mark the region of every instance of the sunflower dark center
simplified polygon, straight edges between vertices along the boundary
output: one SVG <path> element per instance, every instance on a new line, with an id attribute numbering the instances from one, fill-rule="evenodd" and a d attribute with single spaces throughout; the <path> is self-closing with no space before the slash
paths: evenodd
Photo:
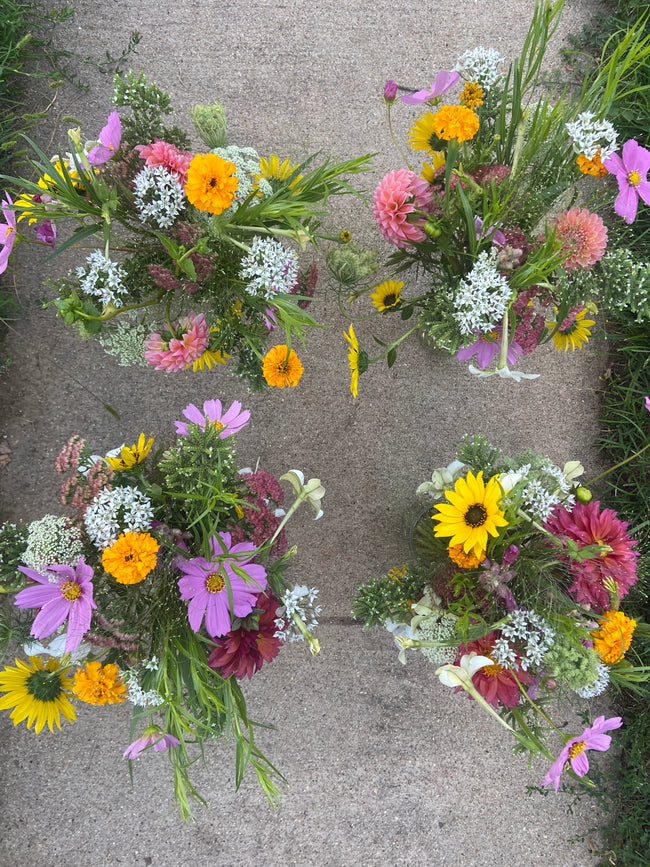
<path id="1" fill-rule="evenodd" d="M 35 670 L 27 679 L 25 683 L 26 689 L 30 693 L 38 700 L 43 702 L 54 701 L 58 698 L 62 691 L 60 676 L 58 672 L 51 672 L 43 670 Z"/>
<path id="2" fill-rule="evenodd" d="M 465 514 L 465 521 L 467 525 L 474 528 L 482 526 L 486 522 L 487 516 L 487 511 L 484 505 L 480 503 L 476 503 L 469 507 L 469 508 Z"/>
<path id="3" fill-rule="evenodd" d="M 388 293 L 384 298 L 384 305 L 388 307 L 393 305 L 396 303 L 397 297 L 395 293 Z"/>

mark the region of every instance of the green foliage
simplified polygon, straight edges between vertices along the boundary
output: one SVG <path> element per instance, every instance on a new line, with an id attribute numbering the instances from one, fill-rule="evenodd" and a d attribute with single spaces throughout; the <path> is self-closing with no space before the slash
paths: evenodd
<path id="1" fill-rule="evenodd" d="M 413 617 L 410 605 L 421 597 L 426 584 L 422 571 L 412 566 L 403 565 L 401 568 L 395 567 L 390 572 L 359 586 L 352 607 L 352 616 L 363 622 L 364 628 L 370 630 L 374 625 L 383 624 L 387 617 L 404 623 Z"/>
<path id="2" fill-rule="evenodd" d="M 113 102 L 118 107 L 130 107 L 131 116 L 121 115 L 123 135 L 125 140 L 132 144 L 146 142 L 152 142 L 156 139 L 161 139 L 182 149 L 189 147 L 189 139 L 181 129 L 175 126 L 166 127 L 163 122 L 163 117 L 172 113 L 171 97 L 156 84 L 149 84 L 146 76 L 142 71 L 137 74 L 130 70 L 123 74 L 118 72 L 114 76 L 114 89 Z"/>

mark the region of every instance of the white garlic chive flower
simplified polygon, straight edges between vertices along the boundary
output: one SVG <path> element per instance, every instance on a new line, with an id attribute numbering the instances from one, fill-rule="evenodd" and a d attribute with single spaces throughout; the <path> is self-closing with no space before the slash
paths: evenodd
<path id="1" fill-rule="evenodd" d="M 145 325 L 129 321 L 121 321 L 107 328 L 105 327 L 98 338 L 101 345 L 107 354 L 114 356 L 118 359 L 118 365 L 126 367 L 139 366 L 150 367 L 144 358 L 145 346 L 145 341 L 150 331 Z"/>
<path id="2" fill-rule="evenodd" d="M 506 278 L 501 275 L 497 267 L 497 252 L 493 250 L 480 253 L 476 260 L 472 269 L 461 281 L 453 299 L 455 310 L 453 315 L 464 337 L 468 340 L 475 341 L 477 331 L 487 332 L 495 328 L 503 319 L 512 295 L 512 291 Z"/>
<path id="3" fill-rule="evenodd" d="M 467 81 L 475 81 L 485 91 L 491 89 L 501 76 L 500 66 L 506 59 L 495 49 L 480 46 L 465 52 L 458 60 L 455 68 Z"/>
<path id="4" fill-rule="evenodd" d="M 320 605 L 315 605 L 318 592 L 317 588 L 309 588 L 303 585 L 296 585 L 290 590 L 286 590 L 281 599 L 282 604 L 276 611 L 275 625 L 278 630 L 274 633 L 274 637 L 291 642 L 304 640 L 304 636 L 293 619 L 294 614 L 301 619 L 309 631 L 315 628 L 318 624 L 318 617 L 322 609 Z"/>
<path id="5" fill-rule="evenodd" d="M 594 683 L 576 690 L 575 691 L 579 696 L 585 699 L 593 698 L 602 694 L 607 688 L 610 682 L 609 667 L 601 662 L 597 667 L 597 677 Z"/>
<path id="6" fill-rule="evenodd" d="M 559 497 L 554 493 L 548 491 L 540 480 L 534 478 L 526 487 L 522 493 L 522 504 L 528 514 L 536 520 L 545 522 L 554 507 L 560 503 Z"/>
<path id="7" fill-rule="evenodd" d="M 600 147 L 601 160 L 606 159 L 616 151 L 617 145 L 617 133 L 611 123 L 605 120 L 598 120 L 593 112 L 588 111 L 580 113 L 576 121 L 566 123 L 566 130 L 572 139 L 574 151 L 578 154 L 582 154 L 588 159 L 593 159 Z"/>
<path id="8" fill-rule="evenodd" d="M 528 479 L 528 483 L 521 493 L 521 500 L 525 510 L 533 518 L 541 522 L 546 520 L 555 506 L 562 502 L 568 509 L 574 504 L 575 499 L 571 493 L 571 483 L 565 472 L 548 459 L 544 459 L 539 465 L 532 469 L 529 463 L 517 469 L 522 477 Z M 569 462 L 565 467 L 572 479 L 583 470 L 579 462 Z"/>
<path id="9" fill-rule="evenodd" d="M 100 249 L 96 249 L 87 258 L 88 267 L 79 267 L 75 270 L 80 283 L 81 291 L 99 298 L 104 305 L 113 304 L 117 307 L 121 307 L 121 302 L 118 296 L 127 293 L 127 288 L 122 284 L 127 275 L 123 268 L 117 263 L 105 257 Z"/>
<path id="10" fill-rule="evenodd" d="M 185 195 L 184 190 L 177 177 L 162 166 L 145 166 L 134 179 L 134 198 L 141 222 L 153 221 L 160 229 L 170 228 L 185 205 Z"/>
<path id="11" fill-rule="evenodd" d="M 554 642 L 555 636 L 555 631 L 545 619 L 533 611 L 522 609 L 517 609 L 510 614 L 507 621 L 501 628 L 501 636 L 495 641 L 493 655 L 495 662 L 504 667 L 510 667 L 517 665 L 526 671 L 532 666 L 538 666 L 542 664 L 544 656 Z"/>
<path id="12" fill-rule="evenodd" d="M 280 242 L 275 240 L 256 236 L 250 246 L 250 251 L 242 260 L 241 276 L 246 282 L 246 291 L 253 296 L 261 296 L 268 300 L 277 292 L 288 294 L 295 285 L 298 278 L 298 263 L 296 254 L 283 246 Z"/>
<path id="13" fill-rule="evenodd" d="M 89 538 L 96 547 L 101 550 L 113 544 L 122 532 L 143 532 L 149 529 L 154 516 L 150 500 L 136 489 L 129 487 L 121 487 L 111 490 L 103 489 L 88 508 L 84 516 L 84 521 Z"/>
<path id="14" fill-rule="evenodd" d="M 28 527 L 27 547 L 22 556 L 23 563 L 30 568 L 37 570 L 42 567 L 59 564 L 60 565 L 76 566 L 83 553 L 82 532 L 78 527 L 74 526 L 66 516 L 57 516 L 49 514 L 39 520 L 31 523 Z"/>
<path id="15" fill-rule="evenodd" d="M 144 690 L 141 686 L 137 671 L 134 669 L 119 670 L 123 682 L 127 688 L 127 698 L 133 705 L 144 708 L 157 707 L 163 704 L 165 700 L 163 696 L 155 690 Z M 148 668 L 146 662 L 142 668 Z"/>
<path id="16" fill-rule="evenodd" d="M 233 203 L 224 213 L 236 211 L 239 203 L 245 200 L 252 193 L 254 182 L 262 195 L 267 196 L 272 194 L 271 184 L 265 178 L 259 178 L 261 171 L 259 156 L 255 149 L 248 147 L 240 147 L 232 145 L 226 147 L 213 149 L 212 152 L 235 165 L 238 184 Z"/>

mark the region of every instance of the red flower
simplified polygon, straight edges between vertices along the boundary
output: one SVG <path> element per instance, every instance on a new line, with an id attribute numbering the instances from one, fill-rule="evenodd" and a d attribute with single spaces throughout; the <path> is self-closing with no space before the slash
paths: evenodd
<path id="1" fill-rule="evenodd" d="M 264 662 L 270 662 L 278 653 L 284 641 L 274 636 L 277 629 L 275 622 L 277 609 L 280 603 L 275 597 L 260 594 L 255 604 L 255 609 L 262 612 L 259 616 L 259 622 L 256 628 L 241 627 L 216 640 L 207 661 L 209 666 L 217 670 L 222 677 L 226 678 L 232 674 L 239 679 L 246 677 L 251 678 L 254 673 L 261 669 Z"/>
<path id="2" fill-rule="evenodd" d="M 493 665 L 483 667 L 476 672 L 471 680 L 478 691 L 497 711 L 500 705 L 510 708 L 517 706 L 519 702 L 520 691 L 512 671 L 495 662 Z M 492 652 L 496 640 L 499 636 L 497 632 L 492 632 L 487 635 L 459 647 L 458 659 L 474 650 L 478 655 L 493 659 Z M 515 668 L 514 673 L 519 681 L 525 685 L 532 685 L 536 680 L 522 668 Z"/>
<path id="3" fill-rule="evenodd" d="M 606 546 L 610 549 L 595 557 L 579 562 L 567 560 L 573 581 L 569 591 L 578 603 L 591 605 L 598 613 L 610 608 L 610 595 L 604 583 L 609 577 L 615 581 L 619 598 L 625 596 L 636 581 L 636 561 L 639 553 L 631 549 L 636 543 L 627 533 L 628 523 L 620 520 L 613 509 L 600 510 L 599 501 L 593 501 L 587 504 L 577 503 L 570 512 L 561 506 L 557 506 L 546 522 L 546 529 L 559 537 L 564 536 L 577 542 L 579 549 L 585 546 L 597 544 Z"/>

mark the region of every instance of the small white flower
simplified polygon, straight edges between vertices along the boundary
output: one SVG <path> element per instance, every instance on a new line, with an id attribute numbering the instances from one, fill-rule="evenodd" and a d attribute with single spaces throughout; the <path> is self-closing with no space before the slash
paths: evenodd
<path id="1" fill-rule="evenodd" d="M 304 478 L 304 474 L 299 470 L 290 470 L 279 478 L 288 481 L 292 486 L 297 496 L 306 498 L 316 513 L 316 521 L 323 515 L 320 503 L 325 493 L 325 489 L 321 484 L 320 479 L 314 478 L 305 483 Z"/>
<path id="2" fill-rule="evenodd" d="M 479 46 L 466 52 L 458 59 L 455 69 L 469 81 L 476 81 L 486 92 L 501 78 L 500 66 L 506 59 L 495 49 Z"/>
<path id="3" fill-rule="evenodd" d="M 282 243 L 273 239 L 256 236 L 253 240 L 250 247 L 250 252 L 242 259 L 240 276 L 247 282 L 245 288 L 248 293 L 255 296 L 261 296 L 269 301 L 275 293 L 289 294 L 296 283 L 298 278 L 298 263 L 296 254 L 292 251 L 285 248 Z"/>
<path id="4" fill-rule="evenodd" d="M 185 205 L 185 195 L 184 190 L 177 177 L 162 166 L 145 166 L 134 179 L 134 199 L 141 222 L 153 221 L 159 228 L 170 228 Z"/>
<path id="5" fill-rule="evenodd" d="M 121 307 L 122 303 L 118 296 L 127 293 L 127 288 L 122 284 L 126 277 L 126 273 L 122 267 L 104 256 L 101 250 L 97 249 L 86 258 L 90 268 L 77 267 L 76 274 L 80 281 L 80 290 L 86 293 L 97 296 L 104 305 L 113 304 L 117 307 Z"/>
<path id="6" fill-rule="evenodd" d="M 593 159 L 600 147 L 601 160 L 605 160 L 615 152 L 617 147 L 617 133 L 611 123 L 605 120 L 598 120 L 593 112 L 588 111 L 580 113 L 575 122 L 566 123 L 566 128 L 573 141 L 574 152 L 584 155 L 588 159 Z"/>
<path id="7" fill-rule="evenodd" d="M 442 666 L 436 670 L 436 674 L 439 678 L 442 684 L 453 688 L 460 687 L 471 692 L 475 689 L 472 681 L 473 675 L 482 668 L 486 666 L 494 665 L 494 661 L 488 657 L 478 655 L 473 651 L 468 654 L 464 654 L 461 658 L 459 665 L 447 664 Z"/>

